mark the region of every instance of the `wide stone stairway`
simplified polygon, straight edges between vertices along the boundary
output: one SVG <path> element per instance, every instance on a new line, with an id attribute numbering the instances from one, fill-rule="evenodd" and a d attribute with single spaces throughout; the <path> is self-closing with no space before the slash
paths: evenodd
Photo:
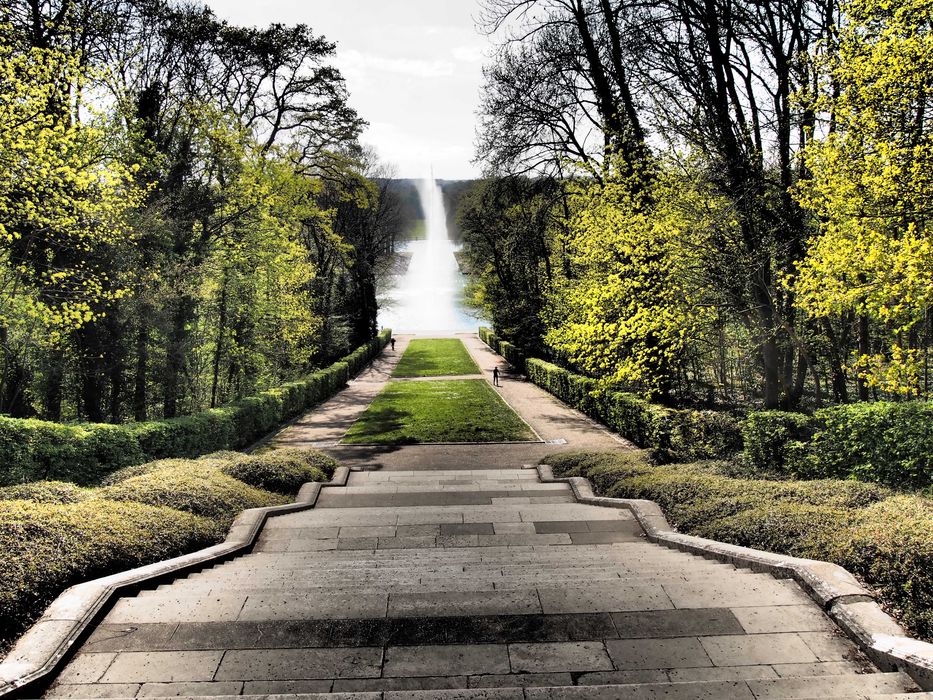
<path id="1" fill-rule="evenodd" d="M 539 700 L 565 698 L 892 698 L 916 688 L 906 675 L 876 671 L 795 584 L 649 544 L 627 511 L 576 504 L 566 484 L 539 482 L 535 470 L 354 471 L 346 488 L 326 488 L 314 509 L 270 519 L 253 553 L 117 603 L 50 688 L 47 697 L 263 696 L 333 694 L 346 699 L 490 698 Z"/>

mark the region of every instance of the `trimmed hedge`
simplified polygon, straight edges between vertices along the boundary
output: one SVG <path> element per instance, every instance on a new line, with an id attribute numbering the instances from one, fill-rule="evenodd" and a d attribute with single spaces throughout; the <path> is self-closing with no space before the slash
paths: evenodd
<path id="1" fill-rule="evenodd" d="M 836 406 L 818 410 L 812 418 L 803 414 L 772 411 L 749 414 L 744 427 L 745 457 L 751 464 L 762 469 L 784 472 L 803 478 L 821 478 L 856 479 L 881 483 L 896 488 L 918 490 L 933 486 L 933 404 L 919 401 L 860 403 Z"/>
<path id="2" fill-rule="evenodd" d="M 723 412 L 672 409 L 651 403 L 631 393 L 611 391 L 599 391 L 597 381 L 536 358 L 526 360 L 527 376 L 531 381 L 571 406 L 599 421 L 640 447 L 651 448 L 656 459 L 663 462 L 679 460 L 704 459 L 730 456 L 741 449 L 741 431 L 739 421 Z"/>
<path id="3" fill-rule="evenodd" d="M 658 463 L 732 457 L 741 451 L 746 464 L 766 474 L 780 474 L 810 479 L 854 479 L 875 482 L 899 489 L 920 490 L 933 488 L 933 403 L 920 401 L 856 403 L 820 409 L 814 416 L 774 410 L 751 412 L 742 420 L 721 411 L 679 410 L 653 404 L 632 393 L 600 389 L 597 381 L 536 358 L 509 358 L 508 353 L 518 353 L 513 345 L 501 340 L 488 328 L 480 327 L 479 337 L 513 364 L 522 363 L 529 379 L 567 404 L 596 419 L 640 447 L 652 450 L 652 456 Z"/>
<path id="4" fill-rule="evenodd" d="M 744 458 L 753 466 L 763 471 L 772 471 L 780 473 L 793 472 L 815 430 L 814 422 L 812 418 L 804 414 L 774 410 L 749 413 L 745 421 L 742 430 L 744 445 Z"/>
<path id="5" fill-rule="evenodd" d="M 98 424 L 67 425 L 36 420 L 0 417 L 0 486 L 42 480 L 64 480 L 86 485 L 98 483 L 108 474 L 123 467 L 161 458 L 194 457 L 219 450 L 243 448 L 258 440 L 281 424 L 333 395 L 378 354 L 389 341 L 391 330 L 385 330 L 376 338 L 339 361 L 302 379 L 251 396 L 225 406 L 178 418 L 120 425 Z"/>
<path id="6" fill-rule="evenodd" d="M 497 353 L 499 352 L 499 341 L 498 337 L 493 330 L 487 327 L 480 326 L 478 332 L 478 334 L 481 340 Z"/>
<path id="7" fill-rule="evenodd" d="M 288 502 L 299 486 L 298 477 L 306 481 L 327 479 L 337 464 L 321 452 L 290 449 L 249 456 L 233 452 L 218 453 L 196 460 L 165 460 L 132 466 L 111 475 L 113 486 L 85 489 L 58 482 L 39 482 L 0 489 L 0 652 L 31 624 L 51 601 L 67 587 L 84 580 L 113 573 L 190 552 L 221 541 L 231 520 L 243 509 Z M 253 486 L 264 482 L 276 487 L 278 494 Z"/>
<path id="8" fill-rule="evenodd" d="M 806 458 L 800 469 L 804 475 L 837 478 L 854 478 L 879 482 L 897 488 L 920 489 L 933 486 L 933 404 L 919 401 L 861 403 L 831 407 L 816 412 L 815 419 L 818 429 L 807 449 Z"/>
<path id="9" fill-rule="evenodd" d="M 643 498 L 658 502 L 673 525 L 690 534 L 785 554 L 834 562 L 850 570 L 879 592 L 880 597 L 913 633 L 929 640 L 933 634 L 933 500 L 917 496 L 899 495 L 880 485 L 848 480 L 786 481 L 730 478 L 719 473 L 719 465 L 706 463 L 652 466 L 645 461 L 643 453 L 565 453 L 546 458 L 558 476 L 585 476 L 591 480 L 597 493 L 624 498 Z"/>
<path id="10" fill-rule="evenodd" d="M 90 499 L 78 503 L 56 504 L 17 500 L 0 502 L 0 621 L 0 649 L 10 643 L 33 622 L 58 594 L 75 583 L 179 555 L 216 543 L 222 537 L 223 527 L 211 520 L 163 507 L 155 507 L 138 503 Z"/>

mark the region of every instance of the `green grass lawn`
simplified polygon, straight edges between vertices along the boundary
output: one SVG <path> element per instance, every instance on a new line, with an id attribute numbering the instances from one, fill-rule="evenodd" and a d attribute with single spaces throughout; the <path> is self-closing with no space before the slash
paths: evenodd
<path id="1" fill-rule="evenodd" d="M 455 339 L 415 339 L 410 342 L 403 356 L 393 372 L 393 377 L 429 377 L 434 376 L 480 374 L 479 369 L 460 340 Z"/>
<path id="2" fill-rule="evenodd" d="M 402 444 L 452 442 L 489 442 L 533 440 L 537 438 L 530 429 L 484 380 L 438 380 L 419 382 L 390 382 L 347 433 L 342 442 L 346 444 L 374 443 L 379 444 Z"/>

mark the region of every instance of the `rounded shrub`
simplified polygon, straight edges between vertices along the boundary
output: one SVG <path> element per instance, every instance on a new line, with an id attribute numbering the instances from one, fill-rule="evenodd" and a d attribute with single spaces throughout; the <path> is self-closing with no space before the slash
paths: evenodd
<path id="1" fill-rule="evenodd" d="M 286 449 L 279 449 L 253 455 L 242 455 L 224 465 L 221 470 L 224 474 L 257 488 L 293 496 L 306 482 L 327 480 L 333 473 L 337 466 L 336 460 L 316 450 Z"/>
<path id="2" fill-rule="evenodd" d="M 827 556 L 828 543 L 839 536 L 840 531 L 859 520 L 857 512 L 851 509 L 786 502 L 772 502 L 758 505 L 722 519 L 697 524 L 692 530 L 693 534 L 753 548 L 801 557 L 822 559 Z"/>
<path id="3" fill-rule="evenodd" d="M 251 508 L 278 505 L 288 501 L 282 496 L 255 488 L 225 474 L 211 461 L 183 460 L 166 460 L 171 464 L 165 464 L 136 476 L 132 476 L 98 491 L 102 498 L 119 501 L 133 501 L 155 506 L 163 506 L 209 518 L 228 525 L 241 511 Z"/>
<path id="4" fill-rule="evenodd" d="M 0 501 L 21 500 L 30 501 L 36 503 L 54 503 L 58 504 L 77 503 L 89 498 L 93 492 L 88 489 L 79 487 L 71 482 L 51 481 L 42 481 L 0 488 Z"/>
<path id="5" fill-rule="evenodd" d="M 857 521 L 838 533 L 830 542 L 826 551 L 826 558 L 838 563 L 860 577 L 877 590 L 888 606 L 912 632 L 923 638 L 933 639 L 933 500 L 916 496 L 899 495 L 877 503 L 861 510 Z"/>
<path id="6" fill-rule="evenodd" d="M 18 500 L 0 501 L 0 610 L 0 647 L 7 645 L 42 613 L 46 606 L 64 589 L 83 580 L 110 574 L 175 556 L 216 543 L 222 538 L 223 528 L 213 521 L 174 510 L 135 503 L 89 499 L 78 503 L 58 504 Z"/>

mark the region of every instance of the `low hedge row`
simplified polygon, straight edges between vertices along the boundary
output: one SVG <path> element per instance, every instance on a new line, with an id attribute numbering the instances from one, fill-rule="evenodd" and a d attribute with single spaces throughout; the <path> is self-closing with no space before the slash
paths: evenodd
<path id="1" fill-rule="evenodd" d="M 478 333 L 481 340 L 496 352 L 504 357 L 508 363 L 514 367 L 519 373 L 526 373 L 526 368 L 525 364 L 526 359 L 523 353 L 516 346 L 509 342 L 501 339 L 488 327 L 480 327 Z"/>
<path id="2" fill-rule="evenodd" d="M 598 391 L 598 382 L 537 358 L 510 358 L 506 353 L 518 351 L 488 328 L 480 327 L 479 337 L 513 364 L 521 363 L 529 379 L 571 406 L 605 424 L 640 447 L 651 449 L 656 461 L 665 462 L 729 457 L 741 451 L 744 461 L 762 473 L 787 475 L 808 479 L 855 479 L 880 483 L 898 489 L 916 490 L 933 489 L 933 403 L 920 401 L 859 403 L 835 406 L 816 411 L 814 415 L 773 410 L 750 412 L 742 421 L 725 412 L 673 409 L 649 403 L 631 392 Z"/>
<path id="3" fill-rule="evenodd" d="M 29 419 L 0 418 L 0 486 L 42 480 L 64 480 L 84 484 L 95 484 L 113 470 L 155 459 L 179 457 L 194 457 L 219 450 L 245 448 L 288 420 L 333 395 L 378 354 L 389 341 L 392 332 L 386 329 L 376 338 L 341 360 L 304 378 L 260 393 L 222 407 L 178 418 L 120 425 L 98 424 L 61 424 Z"/>
<path id="4" fill-rule="evenodd" d="M 659 503 L 673 525 L 686 533 L 779 553 L 835 562 L 865 580 L 914 635 L 931 640 L 933 634 L 933 500 L 917 496 L 898 494 L 882 486 L 850 480 L 778 481 L 729 477 L 725 464 L 708 463 L 650 466 L 642 453 L 578 453 L 556 455 L 545 459 L 559 476 L 588 476 L 598 493 L 615 497 L 648 499 Z"/>
<path id="5" fill-rule="evenodd" d="M 933 403 L 917 401 L 860 403 L 834 406 L 816 411 L 812 417 L 803 414 L 772 411 L 750 414 L 743 430 L 746 458 L 758 468 L 786 473 L 803 478 L 850 478 L 881 483 L 895 488 L 917 490 L 933 487 Z"/>
<path id="6" fill-rule="evenodd" d="M 244 509 L 287 502 L 303 482 L 331 478 L 336 462 L 315 451 L 277 450 L 265 454 L 217 453 L 195 460 L 173 459 L 132 466 L 111 475 L 111 485 L 100 488 L 81 488 L 62 482 L 40 482 L 0 488 L 0 652 L 31 624 L 61 591 L 73 584 L 186 553 L 219 542 L 238 513 Z"/>
<path id="7" fill-rule="evenodd" d="M 637 445 L 653 450 L 655 458 L 663 462 L 726 457 L 741 449 L 741 426 L 737 419 L 723 412 L 673 409 L 651 403 L 631 393 L 612 391 L 597 392 L 597 382 L 540 359 L 528 358 L 525 363 L 528 378 L 569 405 L 598 420 Z"/>

